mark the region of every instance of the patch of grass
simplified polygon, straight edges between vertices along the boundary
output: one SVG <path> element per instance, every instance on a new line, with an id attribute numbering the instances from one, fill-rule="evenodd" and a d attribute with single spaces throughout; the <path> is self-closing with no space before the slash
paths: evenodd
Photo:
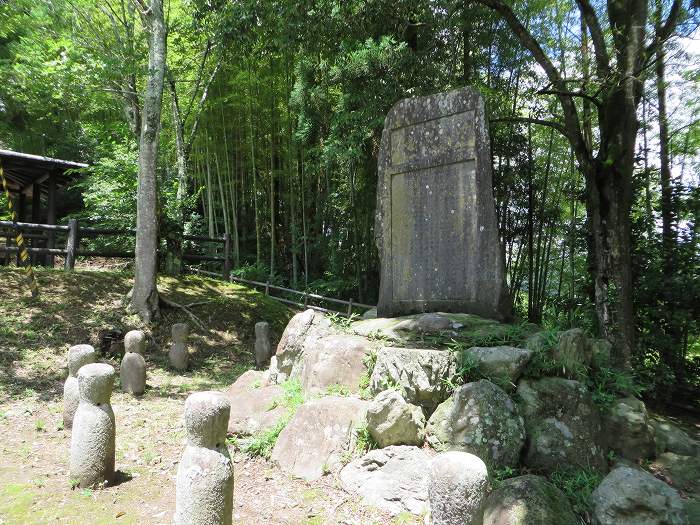
<path id="1" fill-rule="evenodd" d="M 359 454 L 362 455 L 374 449 L 378 448 L 378 444 L 372 436 L 366 424 L 355 429 L 356 435 L 355 451 Z"/>
<path id="2" fill-rule="evenodd" d="M 335 327 L 340 330 L 346 332 L 350 332 L 352 323 L 358 320 L 360 316 L 354 313 L 348 317 L 340 313 L 329 313 L 325 315 Z"/>
<path id="3" fill-rule="evenodd" d="M 38 419 L 35 424 L 35 430 L 38 432 L 45 432 L 46 430 L 46 425 L 44 421 L 40 419 Z"/>
<path id="4" fill-rule="evenodd" d="M 345 397 L 349 396 L 351 392 L 350 392 L 349 388 L 345 385 L 337 384 L 338 383 L 330 385 L 326 388 L 326 394 L 329 395 L 340 396 Z"/>
<path id="5" fill-rule="evenodd" d="M 493 490 L 496 490 L 502 486 L 503 482 L 507 479 L 515 477 L 520 475 L 519 469 L 513 469 L 512 467 L 506 466 L 507 467 L 493 469 L 490 473 L 491 485 Z"/>
<path id="6" fill-rule="evenodd" d="M 586 384 L 592 393 L 593 400 L 602 410 L 609 410 L 617 398 L 629 396 L 639 397 L 644 390 L 642 386 L 637 383 L 633 374 L 626 371 L 610 367 L 605 366 L 601 367 L 595 367 L 591 372 Z"/>
<path id="7" fill-rule="evenodd" d="M 252 456 L 259 456 L 269 460 L 273 449 L 280 434 L 288 422 L 288 418 L 282 418 L 275 426 L 268 430 L 257 433 L 249 443 L 245 446 L 244 451 Z"/>
<path id="8" fill-rule="evenodd" d="M 557 471 L 549 476 L 549 481 L 562 491 L 570 502 L 575 513 L 581 516 L 588 515 L 592 512 L 592 504 L 591 497 L 593 492 L 603 479 L 602 475 L 592 469 L 581 469 L 579 470 L 565 470 Z"/>

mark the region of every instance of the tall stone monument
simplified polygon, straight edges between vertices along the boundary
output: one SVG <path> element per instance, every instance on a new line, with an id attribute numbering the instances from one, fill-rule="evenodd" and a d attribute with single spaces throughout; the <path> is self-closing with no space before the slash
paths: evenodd
<path id="1" fill-rule="evenodd" d="M 505 283 L 504 259 L 499 241 L 492 185 L 490 146 L 483 99 L 475 89 L 467 87 L 436 95 L 402 100 L 393 107 L 385 121 L 380 150 L 376 234 L 381 263 L 381 274 L 378 315 L 386 317 L 422 312 L 437 311 L 471 313 L 498 320 L 507 320 L 512 316 Z"/>

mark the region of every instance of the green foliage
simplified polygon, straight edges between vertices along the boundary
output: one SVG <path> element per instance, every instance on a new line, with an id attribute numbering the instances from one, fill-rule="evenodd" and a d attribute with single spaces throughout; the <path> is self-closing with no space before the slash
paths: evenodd
<path id="1" fill-rule="evenodd" d="M 349 316 L 339 313 L 334 313 L 326 314 L 326 317 L 330 320 L 334 327 L 342 331 L 347 332 L 351 330 L 352 323 L 359 319 L 359 315 L 354 313 Z"/>
<path id="2" fill-rule="evenodd" d="M 549 481 L 562 491 L 569 500 L 575 513 L 582 516 L 591 514 L 592 508 L 592 493 L 602 480 L 604 476 L 592 469 L 581 469 L 579 470 L 562 470 L 552 473 L 549 477 Z"/>
<path id="3" fill-rule="evenodd" d="M 355 429 L 356 437 L 355 450 L 358 455 L 362 455 L 374 449 L 378 448 L 378 444 L 374 439 L 368 429 L 366 424 Z"/>
<path id="4" fill-rule="evenodd" d="M 602 409 L 608 409 L 617 398 L 630 396 L 639 397 L 645 389 L 635 381 L 634 375 L 629 372 L 606 366 L 593 367 L 587 382 L 588 389 L 592 392 L 593 401 Z"/>
<path id="5" fill-rule="evenodd" d="M 250 442 L 245 446 L 244 451 L 252 456 L 259 456 L 269 460 L 273 449 L 280 434 L 285 427 L 289 420 L 285 418 L 276 423 L 276 425 L 270 429 L 256 434 Z"/>
<path id="6" fill-rule="evenodd" d="M 519 468 L 514 468 L 506 466 L 502 468 L 495 468 L 491 470 L 490 475 L 490 479 L 492 490 L 496 490 L 502 486 L 505 480 L 511 478 L 521 475 Z"/>
<path id="7" fill-rule="evenodd" d="M 326 389 L 326 394 L 329 395 L 339 396 L 346 397 L 351 394 L 349 389 L 346 385 L 336 384 L 331 384 Z"/>

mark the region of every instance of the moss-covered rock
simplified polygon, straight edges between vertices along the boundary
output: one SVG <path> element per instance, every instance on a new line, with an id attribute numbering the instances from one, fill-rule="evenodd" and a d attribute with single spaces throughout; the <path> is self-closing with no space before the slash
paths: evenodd
<path id="1" fill-rule="evenodd" d="M 521 413 L 524 419 L 527 436 L 526 452 L 524 462 L 529 467 L 547 472 L 575 468 L 592 468 L 599 471 L 605 471 L 607 466 L 601 441 L 601 418 L 598 410 L 584 384 L 578 381 L 552 377 L 535 380 L 524 379 L 519 382 L 516 394 Z"/>
<path id="2" fill-rule="evenodd" d="M 485 503 L 484 510 L 483 525 L 543 525 L 547 524 L 568 525 L 577 525 L 578 521 L 568 501 L 562 492 L 544 478 L 536 475 L 525 475 L 505 480 L 501 486 L 490 494 Z"/>
<path id="3" fill-rule="evenodd" d="M 607 446 L 620 456 L 633 461 L 653 457 L 655 449 L 653 431 L 644 403 L 636 398 L 629 397 L 616 400 L 611 407 L 604 415 L 603 421 L 604 435 Z"/>
<path id="4" fill-rule="evenodd" d="M 523 422 L 516 405 L 502 389 L 488 380 L 481 380 L 460 386 L 446 401 L 439 405 L 429 420 L 427 428 L 428 441 L 437 451 L 456 450 L 473 454 L 479 457 L 489 466 L 499 468 L 517 466 L 525 436 Z"/>

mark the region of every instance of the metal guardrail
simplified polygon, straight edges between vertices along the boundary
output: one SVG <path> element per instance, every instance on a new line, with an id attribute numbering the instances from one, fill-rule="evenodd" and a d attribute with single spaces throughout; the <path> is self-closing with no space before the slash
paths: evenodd
<path id="1" fill-rule="evenodd" d="M 376 306 L 352 301 L 354 299 L 345 300 L 327 297 L 312 293 L 288 288 L 272 284 L 268 282 L 249 280 L 233 276 L 230 276 L 228 281 L 240 283 L 255 287 L 260 287 L 264 289 L 265 294 L 271 298 L 283 303 L 305 308 L 312 308 L 322 312 L 339 314 L 348 317 L 352 316 L 353 308 L 368 310 Z M 311 304 L 311 301 L 319 301 L 337 304 L 346 305 L 345 311 L 334 310 Z M 273 295 L 270 292 L 275 290 L 298 295 L 304 302 L 294 301 L 286 298 Z M 185 267 L 191 272 L 216 278 L 221 278 L 220 274 L 191 267 Z"/>

